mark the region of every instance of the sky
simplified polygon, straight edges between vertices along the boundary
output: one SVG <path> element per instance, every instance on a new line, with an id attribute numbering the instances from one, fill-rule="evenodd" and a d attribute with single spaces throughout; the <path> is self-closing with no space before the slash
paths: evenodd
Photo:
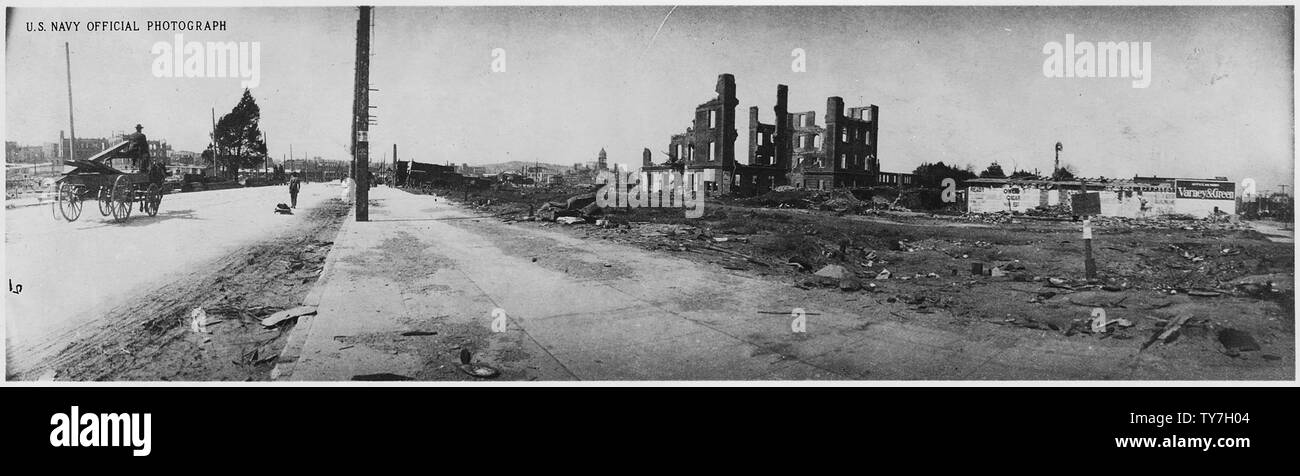
<path id="1" fill-rule="evenodd" d="M 1254 178 L 1264 190 L 1292 184 L 1294 175 L 1293 10 L 1283 7 L 680 7 L 644 7 L 376 7 L 370 86 L 377 125 L 371 127 L 372 162 L 389 159 L 394 143 L 402 160 L 483 164 L 515 160 L 568 164 L 592 161 L 606 148 L 611 162 L 639 166 L 643 147 L 662 162 L 670 135 L 685 131 L 697 105 L 713 98 L 717 74 L 732 73 L 737 81 L 737 160 L 745 161 L 749 106 L 758 106 L 762 123 L 772 123 L 777 84 L 790 86 L 790 111 L 815 111 L 822 125 L 827 96 L 843 96 L 847 106 L 880 106 L 879 160 L 884 171 L 908 172 L 924 161 L 983 167 L 996 160 L 1006 168 L 1051 170 L 1055 143 L 1063 142 L 1062 161 L 1086 176 L 1129 177 L 1136 175 Z M 77 136 L 98 138 L 142 123 L 151 138 L 166 138 L 176 149 L 203 150 L 213 109 L 227 113 L 242 93 L 238 78 L 153 78 L 151 45 L 174 36 L 174 32 L 26 32 L 26 21 L 213 18 L 227 21 L 226 32 L 184 33 L 185 41 L 256 41 L 261 43 L 261 84 L 251 91 L 261 107 L 270 154 L 278 160 L 290 153 L 346 160 L 355 48 L 356 8 L 294 8 L 13 10 L 6 34 L 6 139 L 31 144 L 53 141 L 68 124 L 63 42 L 70 43 Z M 1078 41 L 1151 42 L 1151 86 L 1134 89 L 1126 78 L 1048 78 L 1043 73 L 1045 43 L 1064 43 L 1068 33 Z M 806 52 L 806 72 L 791 71 L 792 49 Z M 505 71 L 493 72 L 494 48 L 504 50 Z"/>

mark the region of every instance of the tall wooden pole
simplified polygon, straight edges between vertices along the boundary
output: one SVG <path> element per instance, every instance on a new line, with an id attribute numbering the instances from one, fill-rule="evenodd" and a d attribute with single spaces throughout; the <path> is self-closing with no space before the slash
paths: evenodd
<path id="1" fill-rule="evenodd" d="M 353 121 L 354 125 L 353 150 L 354 159 L 353 172 L 356 186 L 355 207 L 355 219 L 359 222 L 368 221 L 368 191 L 370 186 L 368 160 L 368 148 L 369 104 L 368 100 L 369 84 L 370 28 L 372 6 L 361 6 L 357 27 L 357 37 L 355 93 Z"/>
<path id="2" fill-rule="evenodd" d="M 215 117 L 215 108 L 212 108 L 212 156 L 213 160 L 212 169 L 213 173 L 212 176 L 216 176 L 219 171 L 218 168 L 218 160 L 219 154 L 218 150 L 217 133 Z"/>
<path id="3" fill-rule="evenodd" d="M 75 123 L 73 115 L 73 102 L 71 78 L 70 67 L 70 47 L 68 42 L 65 42 L 65 57 L 67 77 L 68 100 L 69 108 L 70 136 L 69 156 L 71 160 L 77 160 L 75 147 L 76 147 Z"/>

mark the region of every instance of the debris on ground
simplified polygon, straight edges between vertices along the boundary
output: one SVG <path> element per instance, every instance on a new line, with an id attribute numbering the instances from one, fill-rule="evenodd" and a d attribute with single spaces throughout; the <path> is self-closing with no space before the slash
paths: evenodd
<path id="1" fill-rule="evenodd" d="M 848 303 L 861 298 L 849 292 L 889 290 L 890 295 L 853 304 L 872 314 L 874 305 L 903 305 L 922 314 L 935 314 L 928 323 L 937 326 L 965 326 L 980 322 L 1065 333 L 1064 339 L 1087 335 L 1107 346 L 1147 347 L 1157 340 L 1172 343 L 1181 338 L 1205 339 L 1218 347 L 1213 330 L 1228 325 L 1254 336 L 1294 335 L 1294 249 L 1271 241 L 1238 221 L 1172 216 L 1133 218 L 1092 217 L 1097 279 L 1085 279 L 1080 225 L 1065 206 L 1044 207 L 1027 213 L 966 214 L 952 208 L 925 213 L 900 211 L 914 205 L 904 193 L 873 190 L 815 191 L 784 187 L 752 197 L 711 196 L 701 218 L 686 218 L 680 209 L 606 209 L 591 217 L 569 206 L 569 199 L 585 191 L 561 186 L 536 188 L 527 198 L 513 199 L 501 193 L 484 194 L 494 204 L 483 213 L 530 213 L 529 202 L 599 225 L 551 228 L 581 239 L 632 246 L 810 290 L 810 298 L 833 296 Z M 1094 322 L 1081 307 L 1100 307 L 1120 318 Z M 1197 345 L 1168 346 L 1161 351 L 1196 358 Z M 529 225 L 519 220 L 518 227 L 544 227 L 550 223 Z M 1196 315 L 1179 324 L 1177 316 Z M 1289 349 L 1283 348 L 1269 354 L 1284 355 Z M 1203 318 L 1216 312 L 1225 318 Z"/>
<path id="2" fill-rule="evenodd" d="M 828 265 L 813 273 L 816 275 L 838 280 L 843 279 L 849 276 L 848 271 L 843 266 L 835 265 Z"/>
<path id="3" fill-rule="evenodd" d="M 402 336 L 408 337 L 417 336 L 428 336 L 437 335 L 437 332 L 421 331 L 409 331 L 399 334 Z"/>
<path id="4" fill-rule="evenodd" d="M 414 378 L 402 375 L 390 373 L 378 373 L 374 374 L 370 374 L 356 375 L 350 378 L 353 381 L 408 381 L 415 380 Z"/>
<path id="5" fill-rule="evenodd" d="M 1166 344 L 1172 343 L 1177 337 L 1178 331 L 1190 320 L 1192 316 L 1188 314 L 1183 314 L 1167 322 L 1163 330 L 1154 334 L 1151 339 L 1146 342 L 1141 349 L 1145 349 L 1155 342 L 1160 341 Z"/>
<path id="6" fill-rule="evenodd" d="M 274 327 L 288 320 L 303 316 L 316 314 L 317 311 L 315 306 L 299 306 L 291 309 L 278 312 L 262 320 L 261 323 L 264 327 Z"/>
<path id="7" fill-rule="evenodd" d="M 191 324 L 191 331 L 197 333 L 207 333 L 207 317 L 206 313 L 202 307 L 196 307 L 190 312 Z"/>
<path id="8" fill-rule="evenodd" d="M 492 367 L 480 364 L 463 364 L 457 367 L 464 373 L 474 377 L 487 379 L 494 378 L 500 375 L 500 371 Z"/>
<path id="9" fill-rule="evenodd" d="M 1262 348 L 1258 343 L 1249 333 L 1231 328 L 1220 329 L 1217 335 L 1218 341 L 1230 352 L 1242 352 L 1257 351 Z"/>
<path id="10" fill-rule="evenodd" d="M 490 366 L 472 363 L 472 354 L 468 349 L 462 348 L 459 353 L 459 359 L 461 363 L 458 367 L 462 372 L 468 375 L 479 378 L 494 378 L 500 375 L 500 371 Z"/>

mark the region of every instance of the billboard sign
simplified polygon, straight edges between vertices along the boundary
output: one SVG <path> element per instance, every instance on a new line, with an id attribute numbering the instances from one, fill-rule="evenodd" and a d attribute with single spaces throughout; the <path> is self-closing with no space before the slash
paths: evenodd
<path id="1" fill-rule="evenodd" d="M 1101 215 L 1101 201 L 1099 192 L 1085 192 L 1071 195 L 1072 214 L 1076 216 L 1096 216 Z"/>
<path id="2" fill-rule="evenodd" d="M 1176 198 L 1183 199 L 1224 200 L 1235 200 L 1235 183 L 1226 181 L 1182 180 L 1175 180 Z"/>

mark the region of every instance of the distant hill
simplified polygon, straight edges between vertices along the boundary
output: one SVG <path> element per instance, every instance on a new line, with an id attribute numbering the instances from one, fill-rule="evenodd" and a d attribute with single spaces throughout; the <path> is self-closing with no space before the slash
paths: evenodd
<path id="1" fill-rule="evenodd" d="M 572 169 L 573 164 L 562 165 L 558 164 L 517 161 L 511 161 L 507 162 L 481 165 L 475 164 L 469 164 L 473 166 L 485 167 L 488 174 L 494 174 L 509 171 L 518 171 L 525 167 L 541 166 L 546 168 L 553 172 L 557 173 Z"/>

